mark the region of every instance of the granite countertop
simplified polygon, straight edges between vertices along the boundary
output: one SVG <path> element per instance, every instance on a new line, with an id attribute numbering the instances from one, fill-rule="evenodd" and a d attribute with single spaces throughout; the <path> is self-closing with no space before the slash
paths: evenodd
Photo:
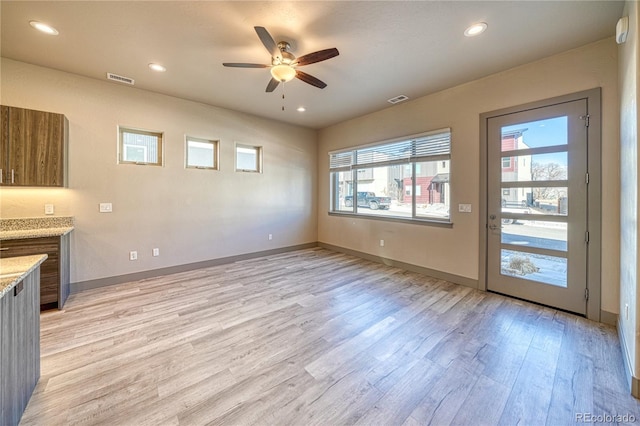
<path id="1" fill-rule="evenodd" d="M 73 231 L 74 227 L 62 227 L 58 228 L 51 228 L 31 229 L 27 230 L 5 231 L 0 231 L 0 241 L 5 240 L 25 239 L 30 238 L 52 237 L 57 236 L 62 236 L 67 234 Z"/>
<path id="2" fill-rule="evenodd" d="M 43 263 L 48 257 L 45 253 L 41 255 L 24 256 L 20 257 L 4 258 L 0 259 L 0 298 L 7 294 L 22 280 L 30 273 Z"/>
<path id="3" fill-rule="evenodd" d="M 74 228 L 73 217 L 43 217 L 39 218 L 27 218 L 5 219 L 0 219 L 0 241 L 7 240 L 62 236 L 71 232 Z"/>

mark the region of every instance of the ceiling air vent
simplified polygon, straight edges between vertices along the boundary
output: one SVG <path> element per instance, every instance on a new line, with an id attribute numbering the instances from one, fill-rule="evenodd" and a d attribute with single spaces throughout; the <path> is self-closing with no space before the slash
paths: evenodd
<path id="1" fill-rule="evenodd" d="M 388 102 L 392 104 L 396 104 L 407 100 L 410 99 L 406 96 L 404 95 L 401 95 L 397 96 L 387 100 Z"/>
<path id="2" fill-rule="evenodd" d="M 111 73 L 107 73 L 107 79 L 113 81 L 130 85 L 134 85 L 134 79 L 127 77 L 126 77 Z"/>

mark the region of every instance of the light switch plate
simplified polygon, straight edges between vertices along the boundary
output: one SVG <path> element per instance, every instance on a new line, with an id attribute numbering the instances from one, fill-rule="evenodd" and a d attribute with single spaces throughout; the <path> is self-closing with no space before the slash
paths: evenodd
<path id="1" fill-rule="evenodd" d="M 458 211 L 460 212 L 467 213 L 471 213 L 472 211 L 472 205 L 470 204 L 459 204 L 459 208 Z"/>
<path id="2" fill-rule="evenodd" d="M 112 203 L 100 203 L 99 206 L 99 211 L 102 213 L 111 213 L 112 211 Z"/>
<path id="3" fill-rule="evenodd" d="M 45 215 L 53 215 L 54 213 L 54 205 L 52 204 L 46 204 L 45 203 L 44 208 Z"/>

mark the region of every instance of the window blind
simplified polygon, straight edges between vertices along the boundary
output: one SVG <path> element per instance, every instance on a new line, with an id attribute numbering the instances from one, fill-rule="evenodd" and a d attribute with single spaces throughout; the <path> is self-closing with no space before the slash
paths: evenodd
<path id="1" fill-rule="evenodd" d="M 333 171 L 348 170 L 356 168 L 363 168 L 420 161 L 432 161 L 450 158 L 451 130 L 448 128 L 396 141 L 358 147 L 353 148 L 347 151 L 330 152 L 330 169 Z"/>

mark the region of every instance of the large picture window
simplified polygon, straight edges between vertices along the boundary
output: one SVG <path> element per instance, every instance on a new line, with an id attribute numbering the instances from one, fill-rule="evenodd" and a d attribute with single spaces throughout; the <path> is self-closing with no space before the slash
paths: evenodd
<path id="1" fill-rule="evenodd" d="M 403 138 L 329 153 L 330 159 L 331 199 L 331 213 L 353 214 L 389 218 L 450 222 L 450 192 L 449 178 L 450 168 L 450 150 L 451 132 L 449 128 Z"/>

